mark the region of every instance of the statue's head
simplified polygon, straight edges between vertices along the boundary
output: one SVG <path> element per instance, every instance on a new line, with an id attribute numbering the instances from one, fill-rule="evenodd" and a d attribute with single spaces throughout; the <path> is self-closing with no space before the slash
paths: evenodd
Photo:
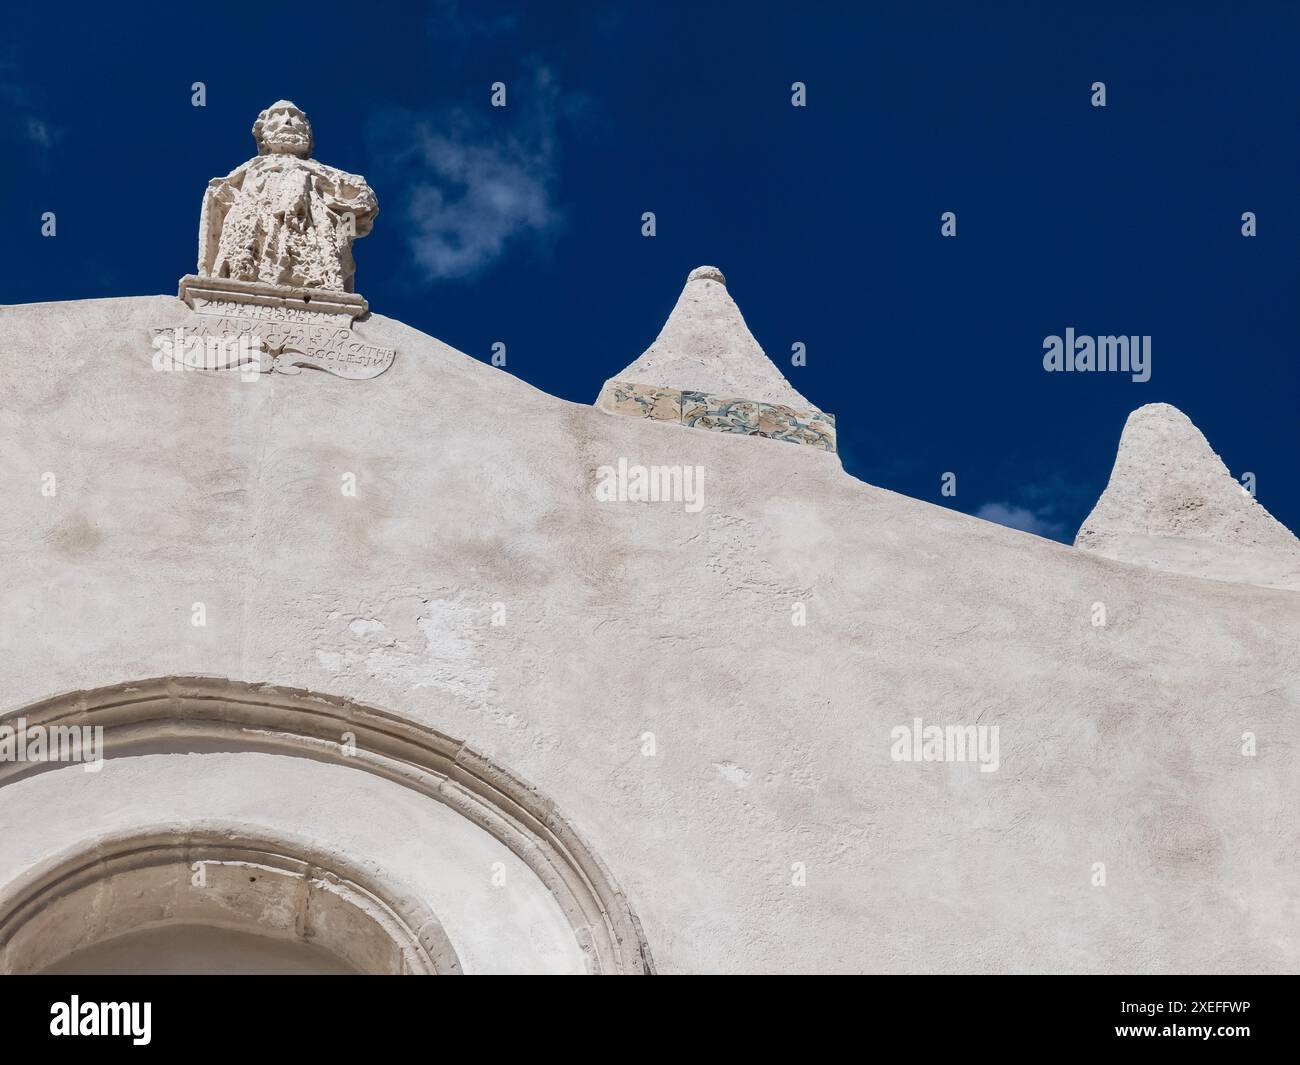
<path id="1" fill-rule="evenodd" d="M 259 155 L 276 154 L 286 154 L 309 158 L 313 146 L 311 128 L 306 114 L 289 101 L 281 99 L 260 113 L 252 129 L 258 148 Z"/>

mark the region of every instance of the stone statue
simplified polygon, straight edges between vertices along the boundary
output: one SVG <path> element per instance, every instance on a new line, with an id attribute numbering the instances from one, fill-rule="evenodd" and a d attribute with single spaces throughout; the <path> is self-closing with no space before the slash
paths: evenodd
<path id="1" fill-rule="evenodd" d="M 260 153 L 224 177 L 211 180 L 205 194 L 200 221 L 198 277 L 352 293 L 355 268 L 350 242 L 369 233 L 378 212 L 377 199 L 363 177 L 337 170 L 310 158 L 313 144 L 308 117 L 291 102 L 282 100 L 260 113 L 252 131 Z"/>
<path id="2" fill-rule="evenodd" d="M 369 233 L 379 209 L 375 195 L 363 178 L 311 160 L 312 134 L 305 113 L 283 99 L 260 113 L 252 131 L 260 154 L 207 186 L 201 213 L 198 270 L 179 279 L 178 297 L 193 312 L 186 321 L 153 326 L 156 369 L 235 371 L 250 380 L 269 373 L 298 374 L 306 367 L 349 379 L 370 379 L 388 370 L 397 353 L 365 335 L 369 304 L 355 289 L 351 241 Z"/>

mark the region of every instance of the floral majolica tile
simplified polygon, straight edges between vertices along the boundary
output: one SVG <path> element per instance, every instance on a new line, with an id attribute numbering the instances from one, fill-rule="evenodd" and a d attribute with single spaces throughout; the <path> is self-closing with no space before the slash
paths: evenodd
<path id="1" fill-rule="evenodd" d="M 689 426 L 748 435 L 760 435 L 759 420 L 760 403 L 741 399 L 722 398 L 699 392 L 682 392 L 682 424 Z"/>
<path id="2" fill-rule="evenodd" d="M 601 391 L 595 406 L 611 413 L 680 423 L 685 426 L 715 431 L 758 436 L 816 447 L 834 453 L 836 449 L 835 417 L 815 409 L 801 410 L 787 406 L 719 396 L 697 391 L 684 391 L 612 380 Z"/>
<path id="3" fill-rule="evenodd" d="M 613 413 L 656 420 L 681 422 L 681 392 L 672 389 L 622 382 L 610 382 L 603 389 L 597 401 L 597 407 Z"/>
<path id="4" fill-rule="evenodd" d="M 760 423 L 763 435 L 773 438 L 817 447 L 832 452 L 836 451 L 834 416 L 815 411 L 798 411 L 788 407 L 775 405 L 763 405 L 760 414 Z"/>

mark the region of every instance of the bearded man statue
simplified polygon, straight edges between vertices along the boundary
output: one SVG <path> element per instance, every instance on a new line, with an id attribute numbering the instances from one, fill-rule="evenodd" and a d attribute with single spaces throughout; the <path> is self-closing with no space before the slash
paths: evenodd
<path id="1" fill-rule="evenodd" d="M 212 179 L 206 191 L 201 212 L 198 276 L 299 288 L 353 293 L 355 266 L 351 249 L 352 240 L 369 234 L 378 211 L 377 199 L 363 177 L 329 167 L 311 158 L 313 139 L 307 116 L 291 102 L 282 100 L 261 112 L 252 130 L 259 154 L 224 177 Z"/>

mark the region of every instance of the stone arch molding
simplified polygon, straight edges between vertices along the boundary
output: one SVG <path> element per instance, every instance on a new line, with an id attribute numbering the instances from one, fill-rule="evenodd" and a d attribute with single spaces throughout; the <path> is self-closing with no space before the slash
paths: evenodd
<path id="1" fill-rule="evenodd" d="M 360 973 L 379 975 L 460 975 L 462 965 L 433 910 L 378 871 L 350 862 L 335 852 L 283 833 L 250 833 L 240 825 L 207 824 L 183 827 L 167 826 L 113 834 L 41 864 L 10 887 L 0 899 L 0 974 L 40 972 L 82 951 L 148 928 L 182 923 L 252 932 L 267 938 L 313 944 Z M 202 890 L 191 890 L 201 877 Z"/>
<path id="2" fill-rule="evenodd" d="M 25 719 L 26 727 L 103 726 L 102 752 L 107 759 L 179 745 L 228 751 L 256 751 L 309 758 L 373 774 L 445 806 L 495 838 L 530 868 L 557 903 L 592 974 L 649 974 L 654 968 L 639 922 L 606 868 L 550 800 L 464 743 L 398 715 L 345 698 L 294 689 L 205 677 L 171 677 L 132 682 L 51 697 L 6 716 Z M 0 890 L 0 969 L 34 965 L 34 919 L 108 877 L 123 876 L 148 890 L 175 879 L 179 863 L 211 862 L 215 869 L 259 867 L 269 895 L 284 899 L 314 892 L 335 912 L 337 926 L 360 928 L 358 949 L 339 955 L 364 971 L 455 974 L 461 967 L 455 951 L 433 912 L 373 869 L 362 868 L 327 847 L 287 836 L 217 823 L 155 826 L 105 838 L 42 862 Z M 46 762 L 0 762 L 0 787 L 57 767 Z M 302 931 L 303 913 L 286 904 Z M 105 936 L 123 930 L 106 924 Z"/>

